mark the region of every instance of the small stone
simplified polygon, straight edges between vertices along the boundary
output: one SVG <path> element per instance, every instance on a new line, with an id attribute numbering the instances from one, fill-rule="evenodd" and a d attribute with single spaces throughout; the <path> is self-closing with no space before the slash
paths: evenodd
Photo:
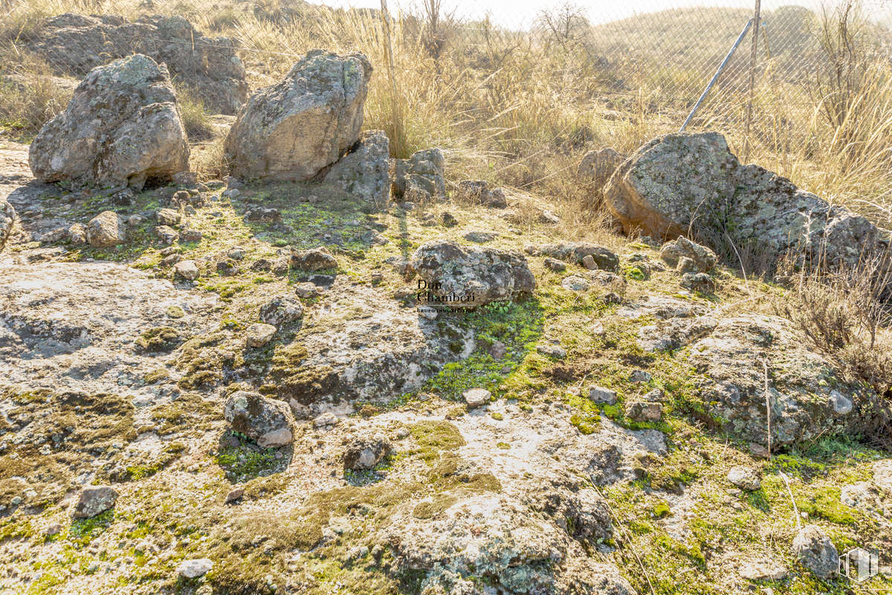
<path id="1" fill-rule="evenodd" d="M 632 402 L 627 405 L 626 410 L 626 416 L 633 421 L 644 422 L 659 422 L 662 416 L 662 404 L 651 402 Z"/>
<path id="2" fill-rule="evenodd" d="M 438 314 L 436 308 L 429 306 L 418 306 L 417 310 L 419 315 L 429 320 L 433 320 L 437 318 Z"/>
<path id="3" fill-rule="evenodd" d="M 712 294 L 715 290 L 715 284 L 711 276 L 705 273 L 686 273 L 682 276 L 681 285 L 682 287 L 691 291 L 703 294 Z"/>
<path id="4" fill-rule="evenodd" d="M 213 562 L 206 558 L 201 559 L 192 559 L 184 560 L 178 567 L 178 574 L 182 577 L 188 579 L 194 579 L 203 576 L 213 568 Z"/>
<path id="5" fill-rule="evenodd" d="M 161 225 L 155 227 L 155 234 L 162 243 L 166 245 L 170 245 L 177 241 L 180 235 L 175 230 L 168 226 Z"/>
<path id="6" fill-rule="evenodd" d="M 482 388 L 472 388 L 463 392 L 462 395 L 469 408 L 473 409 L 481 407 L 488 403 L 491 397 L 490 391 Z"/>
<path id="7" fill-rule="evenodd" d="M 181 222 L 181 214 L 173 209 L 163 208 L 156 213 L 156 219 L 159 225 L 163 225 L 173 227 Z"/>
<path id="8" fill-rule="evenodd" d="M 665 400 L 665 396 L 664 392 L 660 389 L 655 389 L 642 396 L 642 400 L 650 402 L 662 402 Z"/>
<path id="9" fill-rule="evenodd" d="M 71 518 L 78 519 L 91 518 L 113 507 L 118 497 L 118 493 L 114 488 L 107 486 L 89 486 L 82 490 L 71 512 Z"/>
<path id="10" fill-rule="evenodd" d="M 559 345 L 551 344 L 541 344 L 537 346 L 537 351 L 541 354 L 559 359 L 563 359 L 567 356 L 566 350 Z"/>
<path id="11" fill-rule="evenodd" d="M 282 296 L 272 300 L 261 307 L 259 315 L 260 321 L 268 325 L 272 325 L 278 327 L 295 322 L 303 317 L 303 307 L 299 299 L 286 296 Z"/>
<path id="12" fill-rule="evenodd" d="M 111 247 L 122 243 L 126 241 L 126 228 L 122 219 L 115 213 L 111 211 L 105 211 L 94 218 L 89 222 L 86 228 L 86 238 L 89 244 L 94 247 Z"/>
<path id="13" fill-rule="evenodd" d="M 572 275 L 563 279 L 561 284 L 564 289 L 580 292 L 584 292 L 590 290 L 591 284 L 587 280 L 582 277 L 576 275 Z"/>
<path id="14" fill-rule="evenodd" d="M 549 224 L 557 224 L 561 221 L 560 217 L 551 211 L 546 209 L 541 211 L 539 218 L 540 223 Z"/>
<path id="15" fill-rule="evenodd" d="M 544 266 L 549 269 L 556 272 L 561 272 L 566 270 L 566 264 L 563 262 L 554 258 L 546 257 L 543 262 Z"/>
<path id="16" fill-rule="evenodd" d="M 270 342 L 277 331 L 276 327 L 270 324 L 260 323 L 256 323 L 248 326 L 246 340 L 249 347 L 260 348 Z"/>
<path id="17" fill-rule="evenodd" d="M 225 503 L 228 504 L 235 502 L 242 498 L 245 491 L 243 487 L 236 487 L 230 491 L 227 495 L 225 499 Z"/>
<path id="18" fill-rule="evenodd" d="M 637 383 L 648 382 L 652 379 L 652 375 L 646 371 L 642 370 L 636 370 L 631 373 L 630 378 L 630 382 Z"/>
<path id="19" fill-rule="evenodd" d="M 408 437 L 410 435 L 410 431 L 406 428 L 405 427 L 401 427 L 396 431 L 395 435 L 398 440 L 404 439 Z"/>
<path id="20" fill-rule="evenodd" d="M 60 524 L 54 523 L 45 528 L 43 534 L 46 536 L 51 536 L 58 535 L 61 531 L 62 528 Z"/>
<path id="21" fill-rule="evenodd" d="M 360 471 L 373 469 L 377 464 L 390 454 L 392 450 L 392 446 L 389 440 L 383 435 L 376 435 L 369 438 L 358 438 L 352 441 L 348 446 L 344 455 L 344 469 L 352 471 Z"/>
<path id="22" fill-rule="evenodd" d="M 444 212 L 441 217 L 442 224 L 446 227 L 453 227 L 458 224 L 458 220 L 449 212 Z"/>
<path id="23" fill-rule="evenodd" d="M 71 243 L 76 245 L 87 244 L 87 239 L 86 229 L 81 223 L 75 223 L 70 226 L 67 231 L 68 238 Z"/>
<path id="24" fill-rule="evenodd" d="M 589 270 L 598 270 L 599 268 L 595 259 L 591 254 L 583 256 L 582 263 L 583 267 Z"/>
<path id="25" fill-rule="evenodd" d="M 339 419 L 334 413 L 330 412 L 325 412 L 318 416 L 313 420 L 314 427 L 319 428 L 337 425 L 339 423 Z"/>
<path id="26" fill-rule="evenodd" d="M 776 563 L 768 561 L 759 561 L 757 562 L 748 562 L 743 564 L 740 569 L 740 576 L 745 579 L 756 581 L 776 581 L 786 579 L 788 572 L 784 567 Z"/>
<path id="27" fill-rule="evenodd" d="M 599 386 L 594 386 L 589 389 L 589 399 L 596 403 L 603 404 L 612 405 L 617 402 L 617 395 L 615 391 Z"/>
<path id="28" fill-rule="evenodd" d="M 751 468 L 743 466 L 734 466 L 729 472 L 727 476 L 728 481 L 739 488 L 745 490 L 754 491 L 761 488 L 761 483 L 757 471 Z"/>
<path id="29" fill-rule="evenodd" d="M 240 248 L 231 248 L 226 252 L 226 256 L 231 259 L 238 261 L 240 261 L 244 259 L 246 253 L 244 249 Z"/>
<path id="30" fill-rule="evenodd" d="M 497 238 L 497 234 L 491 232 L 479 231 L 470 231 L 463 236 L 465 240 L 472 242 L 479 243 L 484 243 L 492 241 Z"/>
<path id="31" fill-rule="evenodd" d="M 193 281 L 199 278 L 200 272 L 194 260 L 186 260 L 178 262 L 174 266 L 174 272 L 177 277 L 190 281 Z"/>
<path id="32" fill-rule="evenodd" d="M 846 415 L 852 412 L 853 406 L 852 400 L 834 389 L 830 394 L 830 404 L 832 405 L 834 412 L 838 415 Z"/>
<path id="33" fill-rule="evenodd" d="M 319 290 L 315 284 L 308 282 L 303 282 L 295 285 L 295 293 L 301 298 L 307 299 L 316 297 L 319 293 Z"/>
<path id="34" fill-rule="evenodd" d="M 332 269 L 337 268 L 338 264 L 336 259 L 323 247 L 306 250 L 292 250 L 291 257 L 291 266 L 302 270 L 315 271 L 325 269 Z"/>
<path id="35" fill-rule="evenodd" d="M 182 259 L 182 255 L 175 253 L 167 256 L 162 259 L 161 264 L 164 267 L 172 267 Z"/>
<path id="36" fill-rule="evenodd" d="M 815 525 L 808 525 L 800 529 L 793 541 L 792 547 L 793 555 L 817 577 L 823 579 L 828 578 L 837 573 L 839 566 L 839 557 L 836 548 L 827 536 Z"/>
<path id="37" fill-rule="evenodd" d="M 238 262 L 228 259 L 220 260 L 216 265 L 216 269 L 219 275 L 224 276 L 232 276 L 238 274 L 239 270 Z"/>
<path id="38" fill-rule="evenodd" d="M 202 232 L 194 229 L 187 229 L 182 232 L 180 236 L 180 240 L 184 242 L 198 242 L 202 240 L 203 236 Z"/>

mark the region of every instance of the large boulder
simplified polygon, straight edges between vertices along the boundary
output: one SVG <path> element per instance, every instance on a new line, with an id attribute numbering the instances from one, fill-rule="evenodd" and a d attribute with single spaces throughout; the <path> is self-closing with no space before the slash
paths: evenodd
<path id="1" fill-rule="evenodd" d="M 7 241 L 12 234 L 12 230 L 15 219 L 15 209 L 4 198 L 0 198 L 0 250 L 1 252 Z"/>
<path id="2" fill-rule="evenodd" d="M 343 56 L 321 50 L 313 50 L 296 63 L 282 81 L 255 92 L 241 110 L 225 141 L 225 153 L 231 165 L 232 174 L 240 178 L 300 181 L 312 179 L 324 168 L 334 163 L 358 141 L 363 118 L 363 108 L 373 67 L 362 53 Z"/>
<path id="3" fill-rule="evenodd" d="M 224 416 L 233 430 L 257 441 L 258 445 L 265 448 L 283 446 L 291 443 L 293 439 L 291 424 L 292 415 L 288 406 L 284 402 L 266 398 L 260 394 L 243 391 L 238 391 L 227 397 L 224 408 Z"/>
<path id="4" fill-rule="evenodd" d="M 770 268 L 789 252 L 800 253 L 807 259 L 831 265 L 856 264 L 862 255 L 888 247 L 888 237 L 865 219 L 798 188 L 788 180 L 756 165 L 742 165 L 730 151 L 724 138 L 716 133 L 687 134 L 677 133 L 660 137 L 646 144 L 616 170 L 605 189 L 608 207 L 628 231 L 640 230 L 655 237 L 672 238 L 690 233 L 729 258 L 745 251 L 759 255 Z"/>
<path id="5" fill-rule="evenodd" d="M 424 282 L 419 287 L 424 295 L 424 300 L 459 307 L 474 307 L 494 301 L 510 300 L 532 293 L 535 288 L 535 279 L 524 256 L 518 252 L 487 248 L 465 247 L 450 241 L 441 240 L 424 243 L 411 258 L 411 265 Z"/>
<path id="6" fill-rule="evenodd" d="M 390 173 L 389 140 L 382 130 L 364 132 L 356 146 L 338 162 L 334 164 L 324 180 L 334 184 L 363 201 L 382 207 L 388 203 L 391 189 Z"/>
<path id="7" fill-rule="evenodd" d="M 166 64 L 171 74 L 198 96 L 207 108 L 226 114 L 235 114 L 247 98 L 248 85 L 245 79 L 245 69 L 237 54 L 235 43 L 231 39 L 206 37 L 181 16 L 143 16 L 133 23 L 112 15 L 92 16 L 64 14 L 45 19 L 30 36 L 27 48 L 40 56 L 59 74 L 82 76 L 94 68 L 135 53 L 145 54 L 157 62 Z"/>
<path id="8" fill-rule="evenodd" d="M 29 163 L 34 176 L 45 182 L 69 181 L 80 184 L 127 185 L 141 188 L 149 177 L 165 182 L 178 172 L 188 169 L 189 149 L 185 131 L 167 69 L 147 56 L 138 54 L 93 70 L 78 86 L 66 110 L 44 125 L 29 148 Z"/>
<path id="9" fill-rule="evenodd" d="M 444 175 L 445 167 L 445 156 L 439 148 L 433 148 L 415 152 L 409 159 L 396 159 L 394 167 L 393 192 L 394 196 L 403 201 L 424 202 L 433 198 L 444 198 L 446 194 Z"/>

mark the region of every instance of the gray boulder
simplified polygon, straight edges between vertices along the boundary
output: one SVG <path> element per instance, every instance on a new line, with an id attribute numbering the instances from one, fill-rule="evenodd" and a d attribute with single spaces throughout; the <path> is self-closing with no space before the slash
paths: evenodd
<path id="1" fill-rule="evenodd" d="M 126 226 L 122 218 L 112 211 L 105 211 L 94 218 L 87 224 L 86 231 L 86 239 L 89 244 L 94 247 L 111 247 L 122 243 L 126 241 Z"/>
<path id="2" fill-rule="evenodd" d="M 389 140 L 384 131 L 364 131 L 358 143 L 352 150 L 334 165 L 326 176 L 324 181 L 332 183 L 363 201 L 382 207 L 386 206 L 389 200 L 391 188 L 390 171 Z"/>
<path id="3" fill-rule="evenodd" d="M 245 391 L 238 391 L 227 398 L 224 408 L 224 416 L 232 429 L 256 441 L 263 448 L 284 446 L 294 441 L 291 426 L 292 415 L 287 403 L 267 398 L 259 394 Z"/>
<path id="4" fill-rule="evenodd" d="M 334 163 L 358 141 L 363 119 L 363 108 L 373 67 L 362 53 L 343 56 L 321 50 L 313 50 L 296 63 L 282 81 L 258 91 L 251 97 L 240 112 L 225 141 L 225 154 L 231 165 L 231 173 L 238 178 L 301 181 L 312 179 L 324 168 Z"/>
<path id="5" fill-rule="evenodd" d="M 889 247 L 889 236 L 865 219 L 797 188 L 790 181 L 756 165 L 742 165 L 730 152 L 724 138 L 716 133 L 689 134 L 677 133 L 660 137 L 643 146 L 617 169 L 605 189 L 608 207 L 628 231 L 641 230 L 654 237 L 675 237 L 690 233 L 731 258 L 738 252 L 751 251 L 762 256 L 771 269 L 780 258 L 791 252 L 810 260 L 833 266 L 843 264 L 856 265 L 863 254 L 872 254 Z"/>
<path id="6" fill-rule="evenodd" d="M 517 252 L 488 248 L 464 247 L 450 241 L 441 240 L 424 243 L 413 256 L 410 264 L 426 284 L 425 290 L 430 294 L 431 300 L 457 307 L 474 307 L 494 301 L 510 300 L 532 293 L 535 288 L 535 279 L 523 255 Z"/>
<path id="7" fill-rule="evenodd" d="M 392 191 L 395 197 L 401 201 L 422 202 L 432 199 L 444 198 L 446 194 L 444 175 L 445 167 L 445 158 L 443 153 L 438 147 L 415 152 L 409 159 L 395 159 L 394 176 L 392 186 Z"/>
<path id="8" fill-rule="evenodd" d="M 801 528 L 795 537 L 792 545 L 793 555 L 818 578 L 825 579 L 830 577 L 838 572 L 839 564 L 838 552 L 833 544 L 820 528 L 814 525 L 808 525 Z"/>
<path id="9" fill-rule="evenodd" d="M 7 241 L 12 234 L 12 230 L 16 214 L 14 208 L 4 198 L 0 198 L 0 252 L 3 249 Z"/>
<path id="10" fill-rule="evenodd" d="M 106 486 L 90 486 L 83 489 L 79 495 L 77 500 L 72 509 L 71 516 L 74 519 L 84 519 L 93 517 L 112 508 L 115 504 L 119 494 L 112 487 Z"/>
<path id="11" fill-rule="evenodd" d="M 53 70 L 60 74 L 82 76 L 94 68 L 135 53 L 145 54 L 157 62 L 166 64 L 171 74 L 200 98 L 206 107 L 224 114 L 235 114 L 247 98 L 248 85 L 245 79 L 245 69 L 238 56 L 236 43 L 227 38 L 208 38 L 181 16 L 142 16 L 133 23 L 113 15 L 91 16 L 65 14 L 45 19 L 29 36 L 28 49 L 44 58 Z"/>
<path id="12" fill-rule="evenodd" d="M 173 175 L 188 168 L 189 150 L 185 131 L 167 69 L 147 56 L 137 54 L 92 70 L 78 86 L 66 110 L 45 124 L 30 146 L 29 163 L 34 176 L 44 182 L 70 181 L 77 184 L 126 185 L 141 188 L 148 178 L 164 181 L 171 179 Z"/>

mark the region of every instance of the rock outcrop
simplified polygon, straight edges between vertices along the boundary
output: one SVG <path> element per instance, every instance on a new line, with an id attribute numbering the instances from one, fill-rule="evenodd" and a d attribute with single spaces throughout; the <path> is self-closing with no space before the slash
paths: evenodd
<path id="1" fill-rule="evenodd" d="M 171 74 L 192 90 L 202 101 L 207 108 L 226 114 L 235 114 L 247 98 L 248 85 L 245 79 L 245 69 L 236 52 L 236 43 L 226 38 L 207 38 L 182 16 L 144 16 L 133 22 L 111 15 L 91 16 L 64 14 L 43 20 L 27 44 L 29 50 L 43 57 L 58 74 L 82 76 L 94 68 L 135 53 L 145 54 L 157 62 L 166 64 Z"/>
<path id="2" fill-rule="evenodd" d="M 819 527 L 815 525 L 808 525 L 801 528 L 794 539 L 792 547 L 793 553 L 804 566 L 821 579 L 826 579 L 836 574 L 839 568 L 839 555 L 834 545 Z"/>
<path id="3" fill-rule="evenodd" d="M 446 240 L 424 243 L 413 255 L 411 265 L 425 283 L 421 288 L 430 301 L 456 307 L 475 307 L 494 301 L 512 300 L 532 293 L 537 283 L 523 255 L 517 252 L 488 248 L 465 247 Z"/>
<path id="4" fill-rule="evenodd" d="M 9 204 L 5 198 L 1 198 L 0 201 L 0 251 L 2 251 L 6 243 L 12 234 L 12 230 L 15 220 L 15 209 Z"/>
<path id="5" fill-rule="evenodd" d="M 446 194 L 444 175 L 445 167 L 445 157 L 442 151 L 436 147 L 415 152 L 409 159 L 395 159 L 392 194 L 401 201 L 416 202 L 423 202 L 433 199 L 445 198 Z"/>
<path id="6" fill-rule="evenodd" d="M 765 369 L 762 362 L 767 361 L 771 416 L 772 447 L 782 447 L 816 436 L 846 430 L 857 417 L 857 413 L 839 414 L 834 407 L 833 385 L 848 393 L 856 404 L 862 403 L 861 388 L 847 385 L 835 375 L 833 365 L 822 356 L 808 349 L 786 320 L 771 316 L 745 315 L 720 320 L 709 334 L 691 345 L 690 362 L 708 378 L 702 389 L 703 400 L 708 403 L 711 414 L 723 421 L 726 431 L 749 441 L 767 446 L 766 416 Z"/>
<path id="7" fill-rule="evenodd" d="M 321 50 L 313 50 L 296 63 L 283 80 L 253 94 L 240 112 L 225 141 L 225 153 L 231 164 L 231 173 L 239 178 L 296 181 L 311 180 L 324 168 L 334 163 L 358 141 L 363 118 L 363 108 L 373 67 L 362 53 L 343 56 Z"/>
<path id="8" fill-rule="evenodd" d="M 92 70 L 79 85 L 65 110 L 45 125 L 31 144 L 29 151 L 29 164 L 35 177 L 46 182 L 64 181 L 88 185 L 128 185 L 141 189 L 148 178 L 167 182 L 175 174 L 188 168 L 189 149 L 185 131 L 167 69 L 146 56 L 138 54 Z"/>
<path id="9" fill-rule="evenodd" d="M 346 155 L 334 164 L 326 176 L 324 181 L 332 183 L 360 199 L 380 207 L 385 207 L 389 200 L 391 189 L 390 171 L 389 140 L 383 130 L 364 132 L 356 146 Z"/>
<path id="10" fill-rule="evenodd" d="M 742 165 L 730 151 L 724 138 L 716 133 L 689 134 L 677 133 L 660 137 L 646 144 L 620 166 L 604 189 L 608 206 L 627 231 L 640 230 L 652 236 L 666 238 L 691 234 L 727 256 L 746 251 L 759 255 L 770 267 L 792 250 L 810 261 L 832 266 L 857 264 L 862 254 L 871 254 L 888 247 L 888 237 L 866 219 L 838 206 L 832 206 L 817 196 L 799 189 L 788 180 L 757 165 Z"/>

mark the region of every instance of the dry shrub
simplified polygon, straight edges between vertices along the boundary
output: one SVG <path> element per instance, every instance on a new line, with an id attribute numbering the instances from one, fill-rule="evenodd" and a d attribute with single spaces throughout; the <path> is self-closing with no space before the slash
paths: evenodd
<path id="1" fill-rule="evenodd" d="M 43 125 L 64 110 L 72 94 L 70 86 L 64 85 L 65 81 L 52 76 L 50 69 L 44 62 L 34 57 L 19 53 L 16 57 L 14 48 L 8 47 L 0 52 L 0 63 L 5 63 L 7 67 L 0 67 L 0 128 L 5 130 L 16 136 L 27 140 L 37 134 Z"/>
<path id="2" fill-rule="evenodd" d="M 867 259 L 857 266 L 828 272 L 802 270 L 787 278 L 793 278 L 794 286 L 789 294 L 775 305 L 779 313 L 793 321 L 806 338 L 819 350 L 837 362 L 849 379 L 867 384 L 880 395 L 892 400 L 892 304 L 889 300 L 889 293 L 892 286 L 892 259 L 889 251 L 879 256 Z M 791 266 L 785 263 L 788 272 Z"/>
<path id="3" fill-rule="evenodd" d="M 892 327 L 892 300 L 889 292 L 892 287 L 892 259 L 888 251 L 883 255 L 866 260 L 858 266 L 832 272 L 800 271 L 792 276 L 794 286 L 791 292 L 775 303 L 775 311 L 791 320 L 810 343 L 837 365 L 847 380 L 863 384 L 873 389 L 874 394 L 868 394 L 860 409 L 858 422 L 854 429 L 868 444 L 892 451 Z"/>
<path id="4" fill-rule="evenodd" d="M 188 137 L 190 142 L 208 140 L 214 136 L 214 127 L 202 101 L 191 89 L 180 84 L 176 84 L 176 91 L 180 114 Z"/>

